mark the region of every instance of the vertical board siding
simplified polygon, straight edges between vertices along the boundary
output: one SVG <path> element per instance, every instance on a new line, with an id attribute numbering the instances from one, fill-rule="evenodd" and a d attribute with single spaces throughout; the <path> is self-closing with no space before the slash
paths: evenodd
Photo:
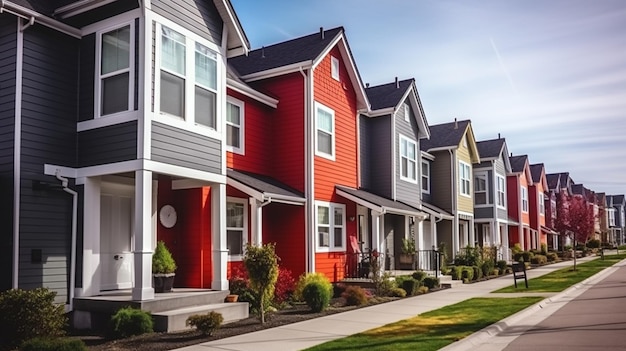
<path id="1" fill-rule="evenodd" d="M 452 170 L 450 162 L 451 157 L 449 151 L 434 152 L 435 161 L 431 163 L 431 197 L 433 204 L 449 212 L 452 212 L 452 182 L 457 178 L 452 174 Z M 454 170 L 458 172 L 458 166 L 454 164 Z M 458 185 L 454 184 L 455 189 Z"/>
<path id="2" fill-rule="evenodd" d="M 96 65 L 95 63 L 96 41 L 95 33 L 86 36 L 81 39 L 80 46 L 80 54 L 79 101 L 79 121 L 86 121 L 94 118 L 94 99 L 95 69 Z"/>
<path id="3" fill-rule="evenodd" d="M 221 46 L 221 42 L 223 22 L 213 2 L 209 1 L 185 0 L 152 0 L 151 3 L 152 10 L 156 13 L 173 21 L 187 29 L 193 32 L 201 35 L 216 45 Z"/>
<path id="4" fill-rule="evenodd" d="M 221 165 L 222 146 L 220 140 L 174 127 L 158 122 L 152 122 L 152 145 L 151 150 L 152 156 L 152 160 L 165 163 L 193 169 L 221 174 L 222 170 Z"/>
<path id="5" fill-rule="evenodd" d="M 299 191 L 304 192 L 304 169 L 305 165 L 304 152 L 304 88 L 305 80 L 299 72 L 275 78 L 265 80 L 252 86 L 275 97 L 280 101 L 272 119 L 271 125 L 265 125 L 262 132 L 265 133 L 265 141 L 270 151 L 271 160 L 281 160 L 277 162 L 272 162 L 268 174 L 278 180 Z"/>
<path id="6" fill-rule="evenodd" d="M 269 174 L 273 166 L 270 161 L 274 151 L 273 148 L 274 144 L 267 141 L 272 140 L 268 135 L 272 130 L 268 126 L 272 125 L 274 118 L 274 109 L 232 90 L 228 89 L 228 95 L 244 102 L 244 127 L 243 131 L 244 151 L 244 155 L 229 151 L 226 153 L 227 161 L 227 167 L 261 174 Z"/>
<path id="7" fill-rule="evenodd" d="M 335 125 L 334 133 L 335 143 L 335 159 L 331 160 L 315 155 L 315 200 L 331 201 L 337 184 L 353 187 L 357 186 L 357 140 L 356 122 L 357 114 L 355 90 L 351 83 L 346 66 L 341 57 L 338 47 L 334 47 L 330 52 L 320 63 L 314 71 L 315 89 L 314 93 L 315 101 L 324 105 L 334 111 Z M 340 82 L 331 77 L 331 56 L 339 59 L 339 69 Z"/>
<path id="8" fill-rule="evenodd" d="M 391 128 L 392 118 L 388 115 L 370 119 L 370 130 L 369 139 L 371 143 L 369 147 L 370 179 L 370 185 L 369 189 L 375 193 L 386 197 L 391 198 L 392 194 L 392 181 L 393 177 L 392 156 L 392 148 L 393 142 Z"/>
<path id="9" fill-rule="evenodd" d="M 0 194 L 0 208 L 9 210 L 0 211 L 0 232 L 2 236 L 3 244 L 0 250 L 0 284 L 0 291 L 11 288 L 12 280 L 13 214 L 13 200 L 14 161 L 15 103 L 16 53 L 17 37 L 16 31 L 17 25 L 17 19 L 13 16 L 5 15 L 0 17 Z"/>
<path id="10" fill-rule="evenodd" d="M 78 163 L 79 167 L 83 167 L 111 163 L 137 159 L 137 121 L 130 121 L 123 123 L 85 131 L 78 133 Z"/>
<path id="11" fill-rule="evenodd" d="M 43 176 L 43 164 L 49 163 L 72 167 L 76 165 L 76 126 L 78 106 L 78 92 L 79 40 L 65 36 L 46 27 L 35 25 L 24 32 L 22 116 L 21 183 L 19 287 L 28 289 L 44 286 L 57 292 L 56 302 L 62 303 L 67 302 L 67 297 L 69 274 L 69 249 L 71 237 L 72 203 L 71 195 L 58 190 L 39 190 L 34 185 L 36 180 L 43 180 L 49 183 L 58 184 L 57 180 L 52 177 Z M 34 248 L 42 250 L 42 263 L 31 262 L 31 252 Z"/>
<path id="12" fill-rule="evenodd" d="M 395 150 L 396 165 L 395 169 L 396 185 L 396 200 L 418 207 L 420 206 L 421 202 L 420 196 L 421 192 L 421 182 L 419 150 L 419 133 L 417 123 L 415 119 L 410 117 L 408 123 L 405 119 L 405 109 L 401 107 L 394 117 L 395 129 Z M 416 172 L 416 183 L 412 183 L 401 179 L 401 165 L 400 142 L 400 134 L 416 143 L 416 161 L 417 165 Z M 412 110 L 408 98 L 403 105 L 408 106 L 414 116 L 417 112 Z"/>
<path id="13" fill-rule="evenodd" d="M 472 163 L 469 149 L 463 145 L 463 141 L 461 141 L 458 147 L 457 152 L 457 166 L 455 178 L 456 179 L 458 204 L 457 205 L 457 210 L 469 213 L 473 213 L 473 193 L 474 187 L 472 178 L 470 178 L 470 196 L 461 195 L 460 188 L 460 175 L 458 165 L 459 165 L 458 161 L 460 160 L 470 165 L 470 174 L 473 174 L 472 169 Z M 465 139 L 469 139 L 468 135 L 467 133 L 462 137 Z M 467 143 L 469 146 L 470 140 Z"/>
<path id="14" fill-rule="evenodd" d="M 359 148 L 360 178 L 360 187 L 367 189 L 371 189 L 371 179 L 370 173 L 371 167 L 371 143 L 374 141 L 369 138 L 371 128 L 370 123 L 370 118 L 364 115 L 359 115 Z"/>

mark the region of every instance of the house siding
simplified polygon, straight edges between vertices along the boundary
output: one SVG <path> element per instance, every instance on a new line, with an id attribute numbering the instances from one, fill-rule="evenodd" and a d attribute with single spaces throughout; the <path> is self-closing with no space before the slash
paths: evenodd
<path id="1" fill-rule="evenodd" d="M 385 197 L 391 198 L 392 194 L 392 181 L 393 177 L 392 156 L 392 144 L 393 146 L 391 127 L 391 118 L 388 116 L 383 116 L 370 119 L 370 129 L 369 138 L 371 142 L 369 148 L 370 178 L 370 182 L 369 186 L 371 191 Z"/>
<path id="2" fill-rule="evenodd" d="M 475 218 L 493 218 L 493 208 L 494 207 L 491 206 L 487 207 L 478 207 L 474 209 L 474 214 Z"/>
<path id="3" fill-rule="evenodd" d="M 94 118 L 94 99 L 95 67 L 96 38 L 95 33 L 83 37 L 80 43 L 80 54 L 79 101 L 79 121 L 86 121 Z"/>
<path id="4" fill-rule="evenodd" d="M 451 179 L 457 179 L 452 173 L 450 161 L 451 155 L 446 151 L 435 153 L 435 161 L 431 163 L 431 196 L 433 204 L 449 212 L 452 212 L 452 188 Z M 458 172 L 458 165 L 454 165 L 454 169 Z M 459 186 L 454 183 L 455 188 Z"/>
<path id="5" fill-rule="evenodd" d="M 16 43 L 17 37 L 16 31 L 17 25 L 17 19 L 12 16 L 0 16 L 0 194 L 0 208 L 8 209 L 0 212 L 0 232 L 2 236 L 3 244 L 0 252 L 0 291 L 11 288 L 12 267 L 13 227 L 13 199 L 14 161 L 15 95 Z"/>
<path id="6" fill-rule="evenodd" d="M 84 167 L 124 161 L 132 160 L 137 158 L 137 121 L 131 121 L 123 123 L 85 131 L 78 133 L 78 163 L 79 167 Z"/>
<path id="7" fill-rule="evenodd" d="M 405 121 L 405 109 L 401 108 L 395 115 L 394 119 L 396 128 L 395 143 L 396 170 L 395 174 L 396 180 L 396 200 L 401 201 L 414 206 L 419 207 L 421 203 L 420 195 L 421 191 L 420 183 L 421 179 L 419 169 L 419 149 L 420 151 L 417 123 L 414 118 L 409 116 L 409 121 Z M 401 179 L 401 166 L 400 143 L 400 134 L 416 143 L 416 161 L 417 165 L 416 172 L 416 179 L 417 183 L 412 183 Z M 407 100 L 403 105 L 410 105 Z M 414 116 L 417 111 L 411 111 Z"/>
<path id="8" fill-rule="evenodd" d="M 371 145 L 374 141 L 370 138 L 371 128 L 370 118 L 364 115 L 359 115 L 359 164 L 360 182 L 359 186 L 363 188 L 370 189 L 371 187 L 371 179 L 370 172 L 372 167 L 371 164 L 371 153 L 370 149 Z"/>
<path id="9" fill-rule="evenodd" d="M 79 40 L 65 36 L 46 27 L 36 25 L 23 32 L 24 40 L 23 73 L 21 169 L 22 181 L 20 189 L 20 241 L 19 288 L 29 289 L 44 286 L 49 288 L 57 293 L 56 302 L 62 303 L 67 301 L 69 269 L 69 250 L 71 235 L 71 196 L 59 190 L 41 190 L 35 186 L 37 181 L 56 184 L 59 182 L 53 177 L 43 176 L 43 164 L 48 163 L 69 166 L 75 166 L 76 128 L 78 105 L 77 100 L 78 62 Z M 41 250 L 42 262 L 31 262 L 31 250 Z"/>
<path id="10" fill-rule="evenodd" d="M 157 122 L 152 122 L 152 132 L 151 136 L 152 144 L 151 148 L 152 160 L 178 166 L 209 172 L 222 174 L 222 145 L 220 140 L 212 138 Z"/>
<path id="11" fill-rule="evenodd" d="M 457 186 L 457 199 L 458 197 L 457 210 L 469 213 L 473 213 L 473 194 L 474 188 L 473 183 L 473 179 L 470 179 L 470 196 L 461 195 L 459 183 L 460 177 L 458 166 L 457 167 L 456 174 L 455 174 Z M 472 169 L 472 161 L 471 161 L 469 149 L 463 145 L 463 141 L 461 141 L 456 152 L 457 158 L 457 165 L 458 165 L 458 161 L 462 161 L 470 165 L 470 174 L 473 174 Z M 467 133 L 463 138 L 468 139 Z M 471 141 L 468 140 L 467 142 L 468 146 Z"/>
<path id="12" fill-rule="evenodd" d="M 216 45 L 221 46 L 223 22 L 215 6 L 212 1 L 178 0 L 179 1 L 169 0 L 151 0 L 151 7 L 154 12 L 173 21 L 192 32 L 200 34 L 207 39 Z"/>

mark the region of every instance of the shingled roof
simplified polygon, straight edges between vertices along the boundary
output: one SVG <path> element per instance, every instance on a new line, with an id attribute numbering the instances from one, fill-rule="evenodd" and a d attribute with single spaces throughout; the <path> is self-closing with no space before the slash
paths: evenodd
<path id="1" fill-rule="evenodd" d="M 553 190 L 556 189 L 559 184 L 560 174 L 558 173 L 554 173 L 552 174 L 547 174 L 546 177 L 549 189 Z"/>
<path id="2" fill-rule="evenodd" d="M 458 121 L 436 125 L 430 125 L 430 132 L 431 134 L 430 139 L 421 141 L 420 148 L 423 151 L 440 148 L 453 147 L 459 145 L 471 121 L 469 120 L 464 120 L 462 121 Z"/>
<path id="3" fill-rule="evenodd" d="M 477 146 L 481 159 L 495 158 L 499 157 L 502 151 L 505 144 L 505 139 L 501 138 L 496 139 L 486 140 L 477 142 Z"/>
<path id="4" fill-rule="evenodd" d="M 538 182 L 540 181 L 542 172 L 544 168 L 544 164 L 542 163 L 538 163 L 540 164 L 533 164 L 529 166 L 533 182 Z"/>
<path id="5" fill-rule="evenodd" d="M 319 57 L 333 40 L 345 30 L 342 26 L 327 30 L 322 30 L 316 33 L 250 51 L 247 56 L 243 55 L 231 58 L 229 62 L 239 75 L 244 76 L 254 73 L 265 71 L 302 62 L 314 60 Z"/>
<path id="6" fill-rule="evenodd" d="M 414 82 L 413 78 L 395 82 L 366 88 L 365 90 L 372 110 L 376 110 L 396 107 L 401 101 L 404 95 Z"/>
<path id="7" fill-rule="evenodd" d="M 511 164 L 512 172 L 522 172 L 524 171 L 524 167 L 528 159 L 528 155 L 521 155 L 517 156 L 512 156 L 509 158 Z"/>

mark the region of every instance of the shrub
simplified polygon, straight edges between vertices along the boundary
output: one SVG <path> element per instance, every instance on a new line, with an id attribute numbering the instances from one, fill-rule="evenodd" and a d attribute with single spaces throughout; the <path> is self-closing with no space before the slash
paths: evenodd
<path id="1" fill-rule="evenodd" d="M 60 305 L 54 304 L 54 299 L 57 293 L 44 288 L 38 288 L 32 290 L 12 289 L 0 293 L 0 345 L 4 345 L 10 348 L 16 347 L 26 340 L 37 337 L 54 337 L 64 335 L 64 328 L 67 323 L 67 318 L 64 312 L 64 306 Z"/>
<path id="2" fill-rule="evenodd" d="M 508 266 L 507 261 L 503 260 L 500 260 L 496 262 L 496 265 L 499 270 L 500 270 L 500 274 L 504 274 L 505 273 Z"/>
<path id="3" fill-rule="evenodd" d="M 539 254 L 537 254 L 531 258 L 531 263 L 534 264 L 546 264 L 547 262 L 547 257 L 543 255 Z"/>
<path id="4" fill-rule="evenodd" d="M 515 254 L 523 251 L 520 244 L 518 243 L 516 243 L 511 249 L 512 253 Z"/>
<path id="5" fill-rule="evenodd" d="M 304 289 L 308 284 L 313 282 L 317 282 L 323 285 L 328 291 L 329 295 L 332 295 L 333 291 L 333 287 L 328 278 L 324 274 L 320 273 L 307 273 L 300 276 L 296 284 L 295 289 L 293 294 L 293 298 L 297 301 L 305 301 L 303 294 Z"/>
<path id="6" fill-rule="evenodd" d="M 481 268 L 482 274 L 484 276 L 490 276 L 494 268 L 494 264 L 493 261 L 489 260 L 483 262 L 480 268 Z"/>
<path id="7" fill-rule="evenodd" d="M 535 255 L 532 252 L 528 251 L 520 251 L 522 252 L 515 253 L 514 256 L 514 260 L 518 262 L 530 262 L 531 258 Z"/>
<path id="8" fill-rule="evenodd" d="M 290 270 L 283 268 L 279 267 L 278 273 L 278 277 L 276 282 L 274 294 L 274 304 L 280 305 L 287 301 L 291 299 L 295 286 L 295 281 Z"/>
<path id="9" fill-rule="evenodd" d="M 278 263 L 279 259 L 275 252 L 275 244 L 269 243 L 258 247 L 247 243 L 243 260 L 244 265 L 248 274 L 250 287 L 257 297 L 261 318 L 261 323 L 265 324 L 265 313 L 266 309 L 270 304 L 274 296 L 275 287 L 278 277 Z"/>
<path id="10" fill-rule="evenodd" d="M 463 268 L 462 266 L 461 277 L 464 282 L 473 280 L 474 276 L 474 269 L 471 267 L 464 266 Z"/>
<path id="11" fill-rule="evenodd" d="M 420 285 L 418 281 L 412 278 L 410 278 L 402 281 L 401 289 L 402 288 L 403 288 L 409 296 L 414 295 Z"/>
<path id="12" fill-rule="evenodd" d="M 335 283 L 337 284 L 333 284 L 333 297 L 341 297 L 344 291 L 346 290 L 347 286 L 346 284 L 342 283 Z"/>
<path id="13" fill-rule="evenodd" d="M 586 243 L 586 247 L 589 248 L 593 249 L 600 248 L 600 240 L 596 239 L 591 239 Z"/>
<path id="14" fill-rule="evenodd" d="M 558 260 L 558 254 L 554 252 L 548 252 L 548 254 L 546 256 L 548 262 L 554 262 Z"/>
<path id="15" fill-rule="evenodd" d="M 170 252 L 163 241 L 158 241 L 152 259 L 152 273 L 165 274 L 174 273 L 177 267 L 175 262 Z"/>
<path id="16" fill-rule="evenodd" d="M 389 292 L 389 296 L 394 297 L 399 297 L 403 298 L 406 297 L 407 292 L 403 289 L 398 287 L 393 287 L 395 288 L 391 288 Z"/>
<path id="17" fill-rule="evenodd" d="M 194 327 L 204 335 L 208 335 L 211 336 L 214 331 L 220 328 L 224 320 L 222 314 L 212 311 L 211 311 L 206 314 L 202 315 L 193 315 L 188 317 L 186 321 L 186 325 L 189 326 Z"/>
<path id="18" fill-rule="evenodd" d="M 84 351 L 88 350 L 85 344 L 82 340 L 77 339 L 61 338 L 41 338 L 37 337 L 26 341 L 20 346 L 19 350 L 22 351 Z"/>
<path id="19" fill-rule="evenodd" d="M 364 289 L 358 286 L 348 286 L 342 294 L 342 296 L 346 301 L 347 306 L 360 306 L 366 304 L 368 300 Z"/>
<path id="20" fill-rule="evenodd" d="M 112 337 L 117 338 L 121 338 L 148 333 L 153 331 L 153 321 L 151 316 L 148 312 L 130 307 L 124 307 L 117 310 L 117 311 L 111 318 L 111 329 Z"/>
<path id="21" fill-rule="evenodd" d="M 483 273 L 480 267 L 476 266 L 472 266 L 473 272 L 473 280 L 477 280 L 482 278 L 483 277 Z"/>
<path id="22" fill-rule="evenodd" d="M 432 289 L 437 288 L 440 286 L 440 282 L 439 278 L 428 276 L 424 278 L 423 283 L 424 286 L 432 290 Z"/>
<path id="23" fill-rule="evenodd" d="M 325 310 L 329 306 L 330 298 L 331 294 L 327 287 L 322 283 L 314 281 L 307 284 L 304 288 L 302 294 L 307 304 L 313 312 L 319 312 Z"/>
<path id="24" fill-rule="evenodd" d="M 454 265 L 464 265 L 469 266 L 478 265 L 481 260 L 480 253 L 480 249 L 476 247 L 467 246 L 462 251 L 458 253 L 454 259 Z"/>
<path id="25" fill-rule="evenodd" d="M 422 271 L 417 271 L 412 274 L 412 278 L 419 282 L 421 282 L 426 278 L 428 274 L 426 272 Z"/>
<path id="26" fill-rule="evenodd" d="M 498 276 L 500 274 L 500 270 L 497 268 L 493 268 L 491 272 L 491 275 L 496 276 Z"/>
<path id="27" fill-rule="evenodd" d="M 452 267 L 451 268 L 451 276 L 453 280 L 461 280 L 462 278 L 462 274 L 464 267 L 465 266 L 454 266 Z"/>
<path id="28" fill-rule="evenodd" d="M 547 244 L 543 243 L 541 245 L 541 249 L 540 253 L 545 256 L 547 255 L 548 251 L 548 249 Z"/>
<path id="29" fill-rule="evenodd" d="M 390 290 L 395 287 L 396 287 L 396 283 L 391 279 L 391 275 L 388 273 L 386 273 L 381 276 L 380 280 L 376 283 L 376 291 L 379 296 L 389 296 Z"/>
<path id="30" fill-rule="evenodd" d="M 417 295 L 421 294 L 425 294 L 426 293 L 429 291 L 429 288 L 425 286 L 421 286 L 417 289 L 416 293 Z"/>

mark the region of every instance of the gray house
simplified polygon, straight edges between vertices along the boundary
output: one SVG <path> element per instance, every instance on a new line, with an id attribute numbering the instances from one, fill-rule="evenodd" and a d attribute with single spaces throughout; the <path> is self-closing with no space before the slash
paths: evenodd
<path id="1" fill-rule="evenodd" d="M 473 165 L 474 189 L 474 217 L 476 237 L 480 247 L 496 247 L 502 259 L 508 260 L 509 249 L 508 238 L 508 226 L 509 222 L 507 210 L 507 187 L 506 177 L 511 171 L 507 146 L 504 138 L 495 139 L 476 142 L 481 161 Z"/>
<path id="2" fill-rule="evenodd" d="M 168 228 L 189 219 L 184 212 L 173 212 L 174 192 L 210 187 L 211 221 L 210 233 L 201 234 L 190 227 L 176 241 L 192 243 L 194 236 L 206 235 L 212 247 L 208 277 L 201 287 L 226 292 L 228 288 L 225 216 L 226 176 L 225 150 L 226 110 L 226 62 L 229 57 L 247 52 L 249 44 L 228 0 L 203 1 L 181 0 L 123 1 L 15 0 L 2 2 L 0 14 L 0 91 L 0 173 L 3 210 L 0 289 L 47 287 L 57 292 L 57 302 L 65 304 L 68 311 L 74 310 L 75 298 L 96 296 L 111 291 L 128 291 L 132 301 L 142 302 L 155 299 L 151 276 L 152 255 L 158 233 L 166 237 Z M 178 246 L 179 257 L 189 257 L 199 248 Z M 179 271 L 183 283 L 189 263 L 181 259 Z M 89 325 L 89 315 L 81 319 Z"/>
<path id="3" fill-rule="evenodd" d="M 625 195 L 622 194 L 618 195 L 607 195 L 607 208 L 611 207 L 615 210 L 610 212 L 614 215 L 613 222 L 609 217 L 609 228 L 612 237 L 614 237 L 618 245 L 624 245 L 626 242 L 626 237 L 625 233 L 626 221 L 625 210 L 626 212 L 626 200 Z"/>

